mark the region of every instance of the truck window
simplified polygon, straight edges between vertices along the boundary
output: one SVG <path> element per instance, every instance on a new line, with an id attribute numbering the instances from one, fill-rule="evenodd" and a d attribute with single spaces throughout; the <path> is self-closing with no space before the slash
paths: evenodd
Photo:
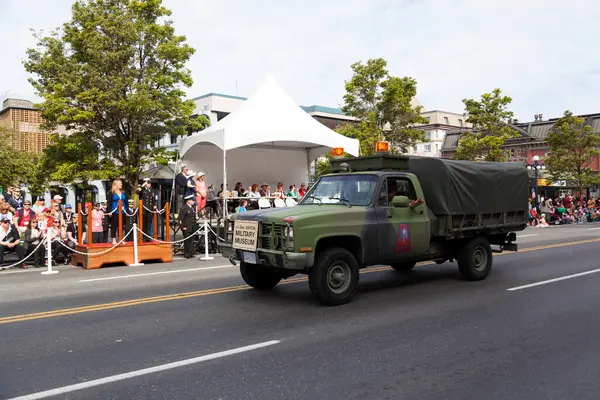
<path id="1" fill-rule="evenodd" d="M 378 180 L 376 175 L 369 175 L 358 174 L 354 175 L 334 175 L 322 177 L 307 193 L 298 205 L 319 204 L 342 204 L 347 203 L 358 206 L 364 206 L 370 203 L 375 193 Z"/>
<path id="2" fill-rule="evenodd" d="M 380 206 L 387 207 L 395 195 L 396 196 L 405 196 L 412 200 L 416 200 L 416 193 L 413 186 L 411 182 L 408 178 L 402 177 L 391 177 L 386 179 L 382 186 L 382 187 L 378 201 Z"/>

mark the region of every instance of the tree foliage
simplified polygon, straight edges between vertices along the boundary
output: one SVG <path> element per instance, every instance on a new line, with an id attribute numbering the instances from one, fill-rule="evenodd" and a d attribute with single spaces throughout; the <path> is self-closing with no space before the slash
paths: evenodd
<path id="1" fill-rule="evenodd" d="M 12 144 L 14 135 L 18 135 L 18 132 L 4 126 L 0 126 L 0 158 L 2 161 L 2 166 L 0 169 L 0 186 L 4 189 L 10 186 L 22 185 L 31 181 L 36 167 L 36 160 L 34 156 L 22 151 L 16 150 Z"/>
<path id="2" fill-rule="evenodd" d="M 568 109 L 562 117 L 555 122 L 546 140 L 551 150 L 544 161 L 550 177 L 553 181 L 565 180 L 574 182 L 581 192 L 586 187 L 600 182 L 598 175 L 594 174 L 589 166 L 595 157 L 599 156 L 600 137 L 594 133 L 592 126 L 586 124 L 585 119 L 575 116 Z"/>
<path id="3" fill-rule="evenodd" d="M 55 177 L 63 181 L 75 177 L 90 177 L 95 176 L 109 178 L 124 177 L 132 187 L 136 188 L 141 169 L 150 162 L 165 163 L 172 155 L 155 146 L 165 134 L 181 135 L 199 130 L 209 122 L 203 117 L 193 120 L 194 102 L 185 101 L 183 88 L 192 86 L 191 74 L 185 65 L 195 51 L 185 43 L 185 37 L 176 35 L 171 21 L 165 19 L 172 13 L 157 0 L 79 0 L 72 7 L 72 19 L 48 36 L 33 34 L 38 41 L 37 47 L 27 50 L 26 70 L 34 76 L 29 80 L 43 100 L 39 107 L 49 129 L 61 124 L 76 134 L 55 141 L 55 147 L 48 150 L 44 161 L 56 167 Z M 74 150 L 84 158 L 79 166 L 69 151 Z"/>
<path id="4" fill-rule="evenodd" d="M 342 109 L 345 114 L 356 118 L 358 123 L 351 123 L 343 124 L 337 131 L 346 136 L 358 139 L 360 143 L 362 155 L 372 155 L 375 151 L 375 142 L 383 140 L 389 141 L 391 151 L 398 153 L 405 153 L 415 143 L 428 141 L 425 132 L 416 128 L 416 125 L 428 123 L 426 119 L 420 115 L 421 107 L 412 105 L 411 101 L 416 94 L 416 81 L 409 77 L 395 77 L 390 75 L 386 68 L 387 62 L 381 58 L 368 60 L 365 65 L 361 62 L 354 63 L 351 67 L 353 74 L 352 78 L 345 83 L 344 105 Z"/>
<path id="5" fill-rule="evenodd" d="M 508 122 L 513 116 L 513 112 L 508 110 L 508 106 L 512 102 L 512 98 L 502 95 L 501 90 L 497 88 L 490 93 L 483 93 L 480 101 L 472 99 L 464 99 L 465 110 L 468 115 L 467 122 L 472 124 L 472 130 L 461 135 L 454 159 L 466 160 L 507 161 L 507 155 L 503 148 L 503 146 L 507 140 L 518 136 L 518 132 L 509 126 Z"/>
<path id="6" fill-rule="evenodd" d="M 320 176 L 325 175 L 331 173 L 331 157 L 332 156 L 328 155 L 324 158 L 326 159 L 321 159 L 317 160 L 316 165 L 316 169 L 314 177 L 313 175 L 313 180 L 317 180 Z"/>

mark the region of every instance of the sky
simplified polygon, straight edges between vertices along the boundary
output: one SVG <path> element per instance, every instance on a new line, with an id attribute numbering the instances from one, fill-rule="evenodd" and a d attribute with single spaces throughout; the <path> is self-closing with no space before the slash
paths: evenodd
<path id="1" fill-rule="evenodd" d="M 171 9 L 176 33 L 184 35 L 196 52 L 189 62 L 195 84 L 186 92 L 192 97 L 212 92 L 248 97 L 257 90 L 268 75 L 272 75 L 298 104 L 341 107 L 345 81 L 351 77 L 351 63 L 384 57 L 391 75 L 413 77 L 417 82 L 417 97 L 426 110 L 440 110 L 463 113 L 463 98 L 479 98 L 481 94 L 499 88 L 513 99 L 510 108 L 521 121 L 533 120 L 534 114 L 543 113 L 544 119 L 558 117 L 567 109 L 577 114 L 600 113 L 600 55 L 596 41 L 600 36 L 600 26 L 597 22 L 600 6 L 598 0 L 576 0 L 569 2 L 557 0 L 418 0 L 164 0 L 164 5 Z M 0 36 L 3 40 L 0 61 L 0 98 L 17 97 L 37 100 L 22 65 L 26 49 L 35 45 L 30 29 L 50 31 L 70 18 L 71 0 L 0 0 Z"/>

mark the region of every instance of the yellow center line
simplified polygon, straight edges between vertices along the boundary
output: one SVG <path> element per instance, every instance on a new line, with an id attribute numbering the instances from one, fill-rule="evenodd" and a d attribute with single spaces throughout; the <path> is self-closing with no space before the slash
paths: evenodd
<path id="1" fill-rule="evenodd" d="M 3 317 L 0 318 L 0 324 L 6 324 L 48 318 L 98 311 L 135 306 L 139 305 L 205 296 L 241 291 L 250 289 L 251 287 L 247 285 L 234 286 L 179 293 L 120 301 L 65 309 Z M 600 238 L 596 238 L 556 244 L 538 246 L 521 249 L 518 253 L 534 251 L 600 242 Z M 376 267 L 361 270 L 361 274 L 365 274 L 391 270 L 392 268 L 388 266 Z M 300 277 L 283 280 L 279 285 L 298 283 L 308 281 L 307 277 Z M 419 263 L 416 265 L 430 265 L 435 263 L 428 261 Z M 497 253 L 495 256 L 514 254 L 514 252 L 507 252 L 505 253 Z"/>

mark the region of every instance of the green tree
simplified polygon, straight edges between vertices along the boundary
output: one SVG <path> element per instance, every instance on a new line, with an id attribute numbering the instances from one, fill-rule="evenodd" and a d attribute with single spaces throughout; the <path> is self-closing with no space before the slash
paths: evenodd
<path id="1" fill-rule="evenodd" d="M 67 182 L 109 179 L 119 175 L 118 167 L 107 158 L 99 158 L 100 147 L 97 142 L 89 140 L 89 134 L 82 132 L 76 132 L 68 136 L 55 134 L 50 137 L 50 144 L 45 150 L 40 160 L 40 166 L 39 170 L 40 180 L 45 176 L 51 181 Z"/>
<path id="2" fill-rule="evenodd" d="M 321 159 L 316 161 L 316 172 L 314 176 L 313 175 L 313 180 L 317 180 L 320 176 L 325 175 L 331 173 L 331 156 L 326 154 L 325 159 Z"/>
<path id="3" fill-rule="evenodd" d="M 0 126 L 0 158 L 2 161 L 2 166 L 0 169 L 0 186 L 4 189 L 10 186 L 28 183 L 32 180 L 33 172 L 36 166 L 35 156 L 29 154 L 15 149 L 12 144 L 14 137 L 18 132 L 4 126 Z"/>
<path id="4" fill-rule="evenodd" d="M 72 7 L 72 19 L 48 36 L 33 34 L 38 41 L 37 47 L 28 50 L 24 68 L 34 76 L 29 80 L 43 100 L 39 107 L 49 129 L 61 124 L 76 134 L 57 142 L 57 148 L 49 150 L 45 162 L 55 163 L 57 172 L 51 173 L 61 180 L 78 176 L 102 176 L 108 178 L 123 177 L 134 189 L 137 185 L 140 172 L 150 162 L 165 163 L 173 155 L 155 146 L 165 134 L 181 135 L 201 129 L 208 122 L 205 117 L 193 119 L 194 102 L 185 100 L 184 88 L 192 85 L 191 73 L 185 66 L 195 50 L 185 43 L 185 37 L 176 35 L 171 21 L 166 18 L 172 13 L 163 6 L 161 0 L 79 0 Z M 64 149 L 80 147 L 85 156 L 82 166 L 77 166 Z M 54 153 L 59 153 L 62 158 L 47 160 Z M 94 152 L 98 158 L 93 160 Z"/>
<path id="5" fill-rule="evenodd" d="M 600 182 L 598 175 L 593 173 L 589 166 L 595 157 L 599 156 L 600 137 L 594 133 L 593 127 L 585 123 L 585 119 L 575 116 L 568 109 L 562 117 L 555 122 L 546 140 L 551 150 L 544 160 L 550 178 L 554 181 L 565 180 L 574 182 L 581 192 L 587 187 Z"/>
<path id="6" fill-rule="evenodd" d="M 391 151 L 397 153 L 405 153 L 415 143 L 428 141 L 425 132 L 417 128 L 418 125 L 427 123 L 426 119 L 420 115 L 421 107 L 412 105 L 411 100 L 416 96 L 416 81 L 408 76 L 403 78 L 391 76 L 387 70 L 387 62 L 381 58 L 368 60 L 365 65 L 361 62 L 354 63 L 351 67 L 353 74 L 352 78 L 345 83 L 344 105 L 342 109 L 345 114 L 357 118 L 357 123 L 343 124 L 337 131 L 346 136 L 360 140 L 361 155 L 372 155 L 375 151 L 375 142 L 383 140 L 389 141 Z"/>
<path id="7" fill-rule="evenodd" d="M 472 99 L 463 99 L 468 117 L 466 121 L 472 125 L 472 130 L 461 135 L 454 159 L 464 160 L 506 161 L 508 157 L 503 147 L 507 139 L 518 137 L 518 132 L 509 126 L 508 122 L 513 116 L 513 112 L 508 110 L 508 106 L 512 102 L 512 98 L 502 95 L 501 90 L 497 88 L 491 93 L 483 93 L 480 101 Z"/>

